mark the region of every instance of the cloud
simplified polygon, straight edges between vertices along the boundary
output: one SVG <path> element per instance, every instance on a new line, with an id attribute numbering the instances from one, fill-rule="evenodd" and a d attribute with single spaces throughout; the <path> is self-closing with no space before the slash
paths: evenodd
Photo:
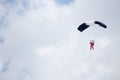
<path id="1" fill-rule="evenodd" d="M 5 6 L 4 8 L 3 4 L 0 4 L 0 13 L 1 11 L 0 16 L 2 16 L 5 12 Z"/>
<path id="2" fill-rule="evenodd" d="M 8 21 L 12 19 L 8 17 L 14 15 L 12 14 L 17 15 L 23 15 L 24 13 L 24 11 L 25 13 L 27 9 L 28 11 L 29 5 L 28 0 L 1 0 L 0 3 L 0 13 L 1 11 L 0 16 L 0 24 L 1 22 L 0 26 L 7 26 L 2 24 L 7 24 L 10 22 Z"/>
<path id="3" fill-rule="evenodd" d="M 3 35 L 4 35 L 6 41 L 4 45 L 0 46 L 0 56 L 6 60 L 8 60 L 8 58 L 12 58 L 12 61 L 3 63 L 2 61 L 0 64 L 0 70 L 4 72 L 5 74 L 1 74 L 0 77 L 1 80 L 57 80 L 110 80 L 113 76 L 113 80 L 117 78 L 119 72 L 119 56 L 118 58 L 119 52 L 119 47 L 115 45 L 111 47 L 110 45 L 113 45 L 113 40 L 112 42 L 113 34 L 114 34 L 113 27 L 109 27 L 107 30 L 96 29 L 97 27 L 89 29 L 85 32 L 84 33 L 80 33 L 77 29 L 78 25 L 83 21 L 81 20 L 87 20 L 93 18 L 97 19 L 102 16 L 103 20 L 108 20 L 103 17 L 100 12 L 98 18 L 98 14 L 94 12 L 94 10 L 90 12 L 88 11 L 91 10 L 90 4 L 94 3 L 93 7 L 95 7 L 99 6 L 93 1 L 89 1 L 85 0 L 85 1 L 76 0 L 75 4 L 71 6 L 72 5 L 68 5 L 72 2 L 67 2 L 67 6 L 61 7 L 57 6 L 55 0 L 32 0 L 26 1 L 13 0 L 6 2 L 4 6 L 1 10 L 2 11 L 1 16 L 5 16 L 5 20 L 11 21 L 10 22 L 9 29 L 7 29 Z M 89 49 L 89 40 L 91 40 L 91 38 L 96 40 L 95 41 L 95 50 L 90 52 Z M 116 36 L 114 38 L 118 39 L 116 42 L 116 45 L 119 41 L 119 40 Z M 22 15 L 23 12 L 26 15 Z M 106 31 L 106 34 L 102 33 Z M 84 5 L 86 3 L 89 5 Z M 10 6 L 9 10 L 8 6 Z M 112 23 L 108 21 L 108 23 Z M 112 50 L 115 49 L 115 51 Z M 90 15 L 95 15 L 93 16 Z"/>
<path id="4" fill-rule="evenodd" d="M 2 59 L 0 59 L 0 73 L 2 71 L 3 65 Z"/>
<path id="5" fill-rule="evenodd" d="M 48 46 L 44 47 L 40 47 L 42 48 L 38 47 L 35 49 L 35 53 L 39 56 L 46 56 L 54 54 L 53 53 L 53 51 L 55 48 L 51 46 Z"/>
<path id="6" fill-rule="evenodd" d="M 30 69 L 31 68 L 26 67 L 22 68 L 19 72 L 19 73 L 17 77 L 18 80 L 28 80 L 30 76 L 31 72 L 30 73 Z"/>
<path id="7" fill-rule="evenodd" d="M 98 43 L 99 47 L 104 48 L 108 47 L 111 43 L 112 41 L 113 40 L 106 37 L 101 37 L 103 38 L 98 38 L 96 42 Z"/>

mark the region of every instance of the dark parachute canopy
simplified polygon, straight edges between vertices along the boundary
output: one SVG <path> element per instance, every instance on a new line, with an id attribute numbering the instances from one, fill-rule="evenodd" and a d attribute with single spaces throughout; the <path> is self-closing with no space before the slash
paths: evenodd
<path id="1" fill-rule="evenodd" d="M 93 25 L 97 24 L 102 27 L 105 28 L 107 28 L 107 26 L 103 23 L 99 21 L 90 21 L 88 22 L 82 23 L 78 28 L 79 31 L 81 32 L 88 28 L 89 27 Z"/>

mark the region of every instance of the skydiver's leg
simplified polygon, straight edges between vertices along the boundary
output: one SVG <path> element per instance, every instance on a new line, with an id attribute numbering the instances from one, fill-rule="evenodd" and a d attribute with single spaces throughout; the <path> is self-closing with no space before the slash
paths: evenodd
<path id="1" fill-rule="evenodd" d="M 94 47 L 91 48 L 94 50 Z"/>
<path id="2" fill-rule="evenodd" d="M 92 46 L 90 46 L 90 51 L 92 48 Z"/>
<path id="3" fill-rule="evenodd" d="M 90 50 L 92 50 L 93 49 L 94 51 L 94 47 L 92 46 L 90 46 Z"/>

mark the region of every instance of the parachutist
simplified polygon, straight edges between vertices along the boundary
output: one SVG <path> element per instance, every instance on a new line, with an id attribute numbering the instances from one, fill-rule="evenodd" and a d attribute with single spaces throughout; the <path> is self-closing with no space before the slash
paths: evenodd
<path id="1" fill-rule="evenodd" d="M 92 50 L 93 49 L 94 51 L 94 43 L 95 45 L 94 40 L 91 40 L 89 44 L 90 44 L 90 50 Z"/>
<path id="2" fill-rule="evenodd" d="M 77 29 L 81 32 L 82 32 L 88 28 L 92 26 L 97 24 L 98 25 L 103 28 L 107 28 L 107 25 L 102 22 L 94 20 L 94 21 L 85 22 L 79 25 L 79 27 Z M 88 43 L 90 44 L 90 50 L 94 50 L 94 43 L 95 45 L 94 40 L 92 40 Z"/>

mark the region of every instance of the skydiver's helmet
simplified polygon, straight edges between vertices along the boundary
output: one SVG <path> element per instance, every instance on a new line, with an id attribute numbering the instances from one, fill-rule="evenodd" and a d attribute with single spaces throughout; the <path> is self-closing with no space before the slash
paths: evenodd
<path id="1" fill-rule="evenodd" d="M 90 40 L 90 43 L 94 43 L 94 40 Z"/>

